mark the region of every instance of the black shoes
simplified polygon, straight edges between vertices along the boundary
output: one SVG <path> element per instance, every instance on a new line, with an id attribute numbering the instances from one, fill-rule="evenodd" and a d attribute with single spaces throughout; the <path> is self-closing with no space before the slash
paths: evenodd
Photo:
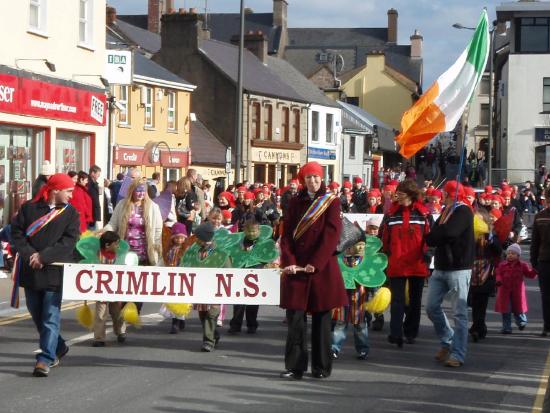
<path id="1" fill-rule="evenodd" d="M 322 372 L 313 372 L 312 375 L 313 378 L 320 379 L 325 379 L 329 377 L 329 375 Z"/>
<path id="2" fill-rule="evenodd" d="M 416 341 L 414 337 L 405 337 L 405 342 L 408 344 L 415 344 Z"/>
<path id="3" fill-rule="evenodd" d="M 169 332 L 169 334 L 176 334 L 178 333 L 178 329 L 176 324 L 172 324 L 171 328 Z"/>
<path id="4" fill-rule="evenodd" d="M 105 347 L 105 342 L 103 341 L 94 341 L 92 344 L 93 347 Z"/>
<path id="5" fill-rule="evenodd" d="M 120 345 L 121 344 L 125 343 L 126 339 L 126 334 L 119 334 L 117 337 L 117 341 Z"/>
<path id="6" fill-rule="evenodd" d="M 280 378 L 290 380 L 301 380 L 303 376 L 303 372 L 295 371 L 291 370 L 287 370 L 280 373 Z"/>
<path id="7" fill-rule="evenodd" d="M 331 358 L 334 360 L 338 359 L 339 355 L 339 353 L 337 351 L 333 350 L 331 350 Z"/>
<path id="8" fill-rule="evenodd" d="M 212 352 L 214 350 L 214 346 L 213 346 L 209 344 L 205 343 L 201 348 L 201 352 Z"/>
<path id="9" fill-rule="evenodd" d="M 363 352 L 360 353 L 357 358 L 359 360 L 363 360 L 363 361 L 368 359 L 368 353 L 363 351 Z"/>
<path id="10" fill-rule="evenodd" d="M 228 334 L 233 334 L 231 335 L 237 334 L 241 332 L 241 329 L 239 328 L 234 327 L 230 327 L 228 331 Z"/>
<path id="11" fill-rule="evenodd" d="M 50 369 L 48 365 L 45 363 L 40 361 L 36 363 L 36 364 L 32 374 L 33 374 L 34 377 L 48 377 L 48 376 Z"/>
<path id="12" fill-rule="evenodd" d="M 255 334 L 257 330 L 257 327 L 251 327 L 247 328 L 247 334 Z"/>
<path id="13" fill-rule="evenodd" d="M 401 337 L 394 337 L 390 335 L 388 337 L 388 342 L 391 344 L 396 344 L 398 348 L 402 348 L 403 346 L 403 338 Z"/>
<path id="14" fill-rule="evenodd" d="M 183 331 L 185 328 L 185 320 L 178 320 L 178 327 L 179 331 Z"/>

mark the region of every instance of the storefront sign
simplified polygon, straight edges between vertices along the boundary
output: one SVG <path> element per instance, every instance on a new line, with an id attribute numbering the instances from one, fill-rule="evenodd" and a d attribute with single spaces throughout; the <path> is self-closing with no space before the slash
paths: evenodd
<path id="1" fill-rule="evenodd" d="M 170 150 L 157 147 L 154 150 L 158 152 L 156 156 L 149 156 L 145 148 L 141 148 L 129 147 L 121 145 L 114 146 L 114 163 L 118 165 L 133 166 L 159 166 L 170 168 L 186 168 L 189 164 L 190 152 L 181 150 L 172 149 Z"/>
<path id="2" fill-rule="evenodd" d="M 550 128 L 535 128 L 535 141 L 538 142 L 550 142 Z"/>
<path id="3" fill-rule="evenodd" d="M 129 85 L 132 83 L 132 51 L 108 50 L 106 54 L 106 58 L 105 77 L 110 84 Z"/>
<path id="4" fill-rule="evenodd" d="M 256 148 L 252 147 L 251 150 L 252 150 L 251 159 L 253 162 L 266 163 L 276 163 L 278 162 L 282 164 L 296 164 L 300 163 L 300 152 L 298 151 L 276 149 L 260 148 Z"/>
<path id="5" fill-rule="evenodd" d="M 322 148 L 310 147 L 308 149 L 308 156 L 311 158 L 321 159 L 328 160 L 336 160 L 336 151 L 334 150 Z"/>
<path id="6" fill-rule="evenodd" d="M 114 302 L 197 303 L 224 304 L 280 305 L 280 271 L 276 269 L 248 269 L 161 267 L 147 267 L 115 265 L 64 264 L 63 285 L 63 298 L 69 300 L 92 300 Z"/>
<path id="7" fill-rule="evenodd" d="M 50 83 L 16 76 L 9 74 L 0 74 L 0 112 L 64 120 L 95 125 L 105 125 L 106 117 L 106 98 L 105 94 Z"/>

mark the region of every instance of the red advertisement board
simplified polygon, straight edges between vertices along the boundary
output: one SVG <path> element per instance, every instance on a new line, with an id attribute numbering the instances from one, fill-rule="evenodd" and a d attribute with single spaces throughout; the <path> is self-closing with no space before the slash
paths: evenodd
<path id="1" fill-rule="evenodd" d="M 114 152 L 114 163 L 118 165 L 133 166 L 157 166 L 159 165 L 165 168 L 185 168 L 189 166 L 190 162 L 190 151 L 174 149 L 169 150 L 163 148 L 159 149 L 159 157 L 153 162 L 149 153 L 143 148 L 128 147 L 121 145 L 117 145 L 113 148 Z"/>
<path id="2" fill-rule="evenodd" d="M 63 120 L 96 125 L 105 125 L 107 108 L 105 94 L 50 83 L 16 76 L 9 74 L 0 74 L 0 112 Z"/>

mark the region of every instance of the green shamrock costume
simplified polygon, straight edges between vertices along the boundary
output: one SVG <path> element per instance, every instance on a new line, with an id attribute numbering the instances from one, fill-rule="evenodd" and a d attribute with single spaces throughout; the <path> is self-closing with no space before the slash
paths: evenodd
<path id="1" fill-rule="evenodd" d="M 384 271 L 388 263 L 387 255 L 378 252 L 382 246 L 382 242 L 379 238 L 367 235 L 364 256 L 360 263 L 354 267 L 347 266 L 343 259 L 345 253 L 338 255 L 338 261 L 344 281 L 345 289 L 356 289 L 356 283 L 369 288 L 375 288 L 384 284 L 386 277 Z"/>

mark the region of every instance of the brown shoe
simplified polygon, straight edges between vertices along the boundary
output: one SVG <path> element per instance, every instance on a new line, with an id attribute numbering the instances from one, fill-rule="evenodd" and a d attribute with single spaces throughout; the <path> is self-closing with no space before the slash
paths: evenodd
<path id="1" fill-rule="evenodd" d="M 454 368 L 461 367 L 463 363 L 456 359 L 452 357 L 451 357 L 447 359 L 447 361 L 443 364 L 447 367 L 452 367 Z"/>
<path id="2" fill-rule="evenodd" d="M 442 362 L 446 361 L 449 356 L 450 352 L 450 349 L 447 347 L 441 347 L 441 349 L 436 353 L 435 357 L 436 361 L 441 362 Z"/>
<path id="3" fill-rule="evenodd" d="M 47 377 L 49 373 L 50 369 L 47 363 L 45 363 L 41 361 L 37 362 L 34 369 L 33 374 L 34 377 Z"/>

